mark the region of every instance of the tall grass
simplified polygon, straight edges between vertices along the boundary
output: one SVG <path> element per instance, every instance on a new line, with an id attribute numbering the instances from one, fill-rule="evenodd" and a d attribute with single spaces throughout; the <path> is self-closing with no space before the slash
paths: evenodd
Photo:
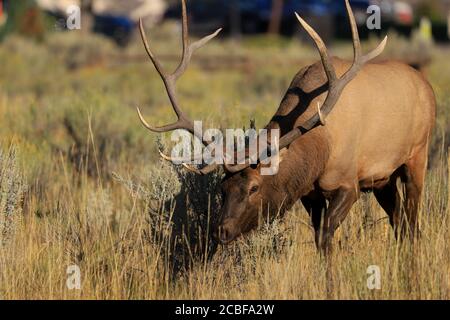
<path id="1" fill-rule="evenodd" d="M 5 152 L 0 148 L 0 229 L 0 245 L 3 246 L 13 237 L 13 233 L 16 225 L 22 216 L 22 206 L 23 194 L 26 188 L 22 175 L 18 168 L 16 158 L 17 154 L 15 148 L 11 148 Z"/>
<path id="2" fill-rule="evenodd" d="M 143 50 L 137 43 L 121 53 L 103 39 L 79 39 L 75 32 L 52 36 L 39 46 L 17 38 L 9 38 L 0 48 L 0 61 L 8 61 L 0 74 L 0 187 L 0 227 L 7 226 L 0 248 L 0 297 L 7 299 L 225 299 L 230 298 L 265 299 L 415 299 L 450 299 L 449 200 L 447 147 L 450 73 L 450 66 L 444 53 L 437 50 L 428 74 L 438 97 L 438 123 L 433 142 L 433 150 L 420 217 L 422 236 L 417 246 L 396 242 L 386 216 L 371 195 L 365 195 L 355 206 L 337 233 L 331 266 L 326 264 L 315 249 L 313 232 L 308 216 L 299 203 L 288 213 L 285 219 L 262 225 L 260 229 L 226 247 L 216 247 L 210 240 L 211 227 L 215 221 L 220 200 L 217 189 L 221 174 L 199 178 L 158 160 L 156 138 L 140 126 L 134 110 L 135 105 L 141 105 L 150 122 L 160 124 L 173 119 L 162 85 L 145 59 L 134 57 Z M 199 58 L 180 83 L 180 100 L 193 119 L 205 119 L 207 124 L 241 128 L 253 117 L 261 128 L 273 113 L 296 70 L 314 58 L 314 52 L 295 42 L 282 41 L 282 47 L 271 47 L 256 40 L 245 40 L 240 44 L 220 41 L 202 51 L 206 58 L 228 51 L 244 59 L 249 65 L 221 68 L 218 60 L 214 71 Z M 153 41 L 161 55 L 173 52 L 175 43 L 165 41 L 174 37 L 170 26 Z M 379 266 L 381 273 L 381 290 L 369 290 L 367 268 L 372 265 Z M 81 272 L 81 290 L 69 289 L 67 267 L 77 265 Z M 171 59 L 163 59 L 168 68 L 176 64 Z M 169 145 L 168 136 L 162 136 L 162 145 Z M 351 55 L 350 47 L 338 49 Z"/>

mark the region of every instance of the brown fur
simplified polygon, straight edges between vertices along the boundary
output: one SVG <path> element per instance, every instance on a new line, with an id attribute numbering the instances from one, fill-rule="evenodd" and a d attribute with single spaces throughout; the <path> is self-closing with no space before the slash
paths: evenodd
<path id="1" fill-rule="evenodd" d="M 417 228 L 417 213 L 424 180 L 429 141 L 435 118 L 435 98 L 431 87 L 422 75 L 407 65 L 392 61 L 388 62 L 367 64 L 351 83 L 347 85 L 330 115 L 325 126 L 315 128 L 291 143 L 281 162 L 278 174 L 274 176 L 261 176 L 259 168 L 247 168 L 242 172 L 226 177 L 223 184 L 225 198 L 222 213 L 223 217 L 218 236 L 222 242 L 228 242 L 258 225 L 258 212 L 268 213 L 272 217 L 286 211 L 300 198 L 311 215 L 316 232 L 316 242 L 321 249 L 327 249 L 335 231 L 359 196 L 361 190 L 375 190 L 376 197 L 389 216 L 394 228 L 404 235 L 408 229 L 413 235 Z M 301 70 L 294 78 L 277 111 L 266 128 L 279 128 L 282 135 L 306 121 L 317 111 L 316 106 L 323 103 L 328 89 L 326 77 L 320 61 Z M 401 217 L 399 192 L 395 185 L 397 177 L 405 186 L 406 194 L 405 206 L 406 210 L 405 220 Z M 339 77 L 351 66 L 349 62 L 334 58 L 333 62 Z M 256 185 L 260 187 L 256 193 L 249 190 Z M 320 229 L 322 214 L 324 221 Z M 327 208 L 326 199 L 330 202 Z"/>

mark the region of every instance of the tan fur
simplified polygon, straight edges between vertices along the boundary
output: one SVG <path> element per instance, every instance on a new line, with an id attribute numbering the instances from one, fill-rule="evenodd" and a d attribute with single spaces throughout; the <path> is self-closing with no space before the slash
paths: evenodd
<path id="1" fill-rule="evenodd" d="M 355 78 L 344 90 L 338 102 L 329 116 L 325 128 L 317 128 L 312 131 L 321 131 L 320 135 L 331 146 L 330 155 L 324 171 L 318 179 L 320 187 L 326 191 L 332 191 L 344 185 L 352 187 L 356 184 L 362 188 L 371 188 L 375 181 L 386 179 L 399 167 L 413 157 L 416 151 L 426 146 L 429 140 L 435 117 L 435 101 L 432 89 L 420 73 L 408 66 L 397 62 L 384 62 L 366 65 Z M 327 83 L 321 62 L 317 63 L 300 71 L 294 79 L 274 118 L 267 127 L 279 127 L 279 116 L 301 113 L 295 120 L 295 126 L 300 125 L 317 111 L 315 107 L 318 102 L 322 103 L 326 96 L 326 90 L 318 95 L 313 92 Z M 348 62 L 336 58 L 333 59 L 336 70 L 340 76 L 352 65 Z M 302 143 L 300 139 L 293 143 L 290 149 L 294 157 L 296 151 L 295 145 Z M 282 131 L 288 132 L 291 128 L 285 126 L 287 121 L 283 120 L 281 124 Z M 307 100 L 307 106 L 300 101 Z"/>
<path id="2" fill-rule="evenodd" d="M 424 180 L 429 142 L 435 119 L 435 100 L 433 91 L 422 75 L 407 65 L 392 61 L 390 62 L 366 64 L 353 81 L 347 85 L 326 121 L 326 125 L 312 129 L 290 144 L 281 161 L 278 174 L 274 176 L 261 176 L 259 168 L 247 168 L 242 172 L 228 175 L 224 180 L 223 187 L 225 198 L 218 238 L 225 243 L 254 228 L 258 223 L 258 211 L 271 217 L 284 214 L 300 198 L 311 216 L 316 234 L 316 243 L 320 249 L 328 250 L 333 234 L 359 196 L 361 190 L 374 190 L 378 201 L 386 211 L 395 230 L 414 232 L 417 226 L 417 211 Z M 318 104 L 322 105 L 327 93 L 328 85 L 321 61 L 304 68 L 295 76 L 276 113 L 266 128 L 279 128 L 282 136 L 303 123 L 316 113 Z M 347 71 L 352 64 L 334 57 L 333 63 L 339 77 Z M 405 203 L 401 205 L 396 184 L 396 178 L 400 178 L 405 187 Z M 403 205 L 405 209 L 409 230 L 402 222 L 400 209 Z M 252 194 L 251 189 L 255 185 L 259 186 L 258 192 Z M 329 200 L 328 207 L 325 199 Z"/>

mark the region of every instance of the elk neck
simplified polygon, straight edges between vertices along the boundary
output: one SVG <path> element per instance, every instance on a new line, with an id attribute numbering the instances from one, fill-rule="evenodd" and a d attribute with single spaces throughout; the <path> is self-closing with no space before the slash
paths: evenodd
<path id="1" fill-rule="evenodd" d="M 307 194 L 314 189 L 315 183 L 319 178 L 323 172 L 327 163 L 330 153 L 330 148 L 327 130 L 321 126 L 312 130 L 291 144 L 280 159 L 279 170 L 277 174 L 272 176 L 264 176 L 268 186 L 267 191 L 265 196 L 268 201 L 270 211 L 274 210 L 281 214 L 290 209 L 298 199 Z"/>

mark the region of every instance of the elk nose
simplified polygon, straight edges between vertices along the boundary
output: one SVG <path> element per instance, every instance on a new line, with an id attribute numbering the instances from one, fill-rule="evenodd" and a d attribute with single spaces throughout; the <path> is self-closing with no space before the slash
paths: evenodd
<path id="1" fill-rule="evenodd" d="M 234 237 L 232 233 L 226 226 L 219 226 L 216 231 L 215 233 L 215 237 L 220 243 L 225 244 L 226 244 L 232 241 Z"/>

